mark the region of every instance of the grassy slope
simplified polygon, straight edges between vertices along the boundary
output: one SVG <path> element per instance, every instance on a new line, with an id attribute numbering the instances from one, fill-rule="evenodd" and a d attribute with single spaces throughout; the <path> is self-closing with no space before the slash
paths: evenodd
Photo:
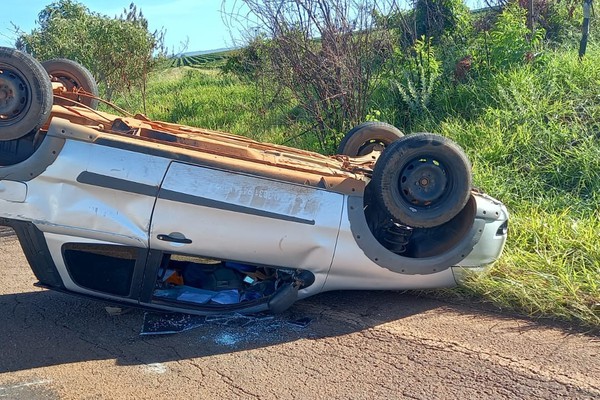
<path id="1" fill-rule="evenodd" d="M 430 126 L 460 143 L 473 161 L 474 183 L 505 202 L 511 212 L 509 239 L 503 256 L 488 276 L 474 280 L 467 285 L 468 292 L 503 308 L 509 308 L 530 315 L 556 317 L 598 327 L 600 323 L 600 132 L 600 53 L 594 50 L 582 64 L 574 54 L 550 53 L 537 66 L 525 66 L 483 81 L 474 82 L 443 92 L 438 101 L 448 106 L 443 116 L 424 118 L 422 124 Z M 457 97 L 472 109 L 468 119 L 461 116 L 462 107 L 451 105 Z"/>
<path id="2" fill-rule="evenodd" d="M 435 131 L 454 139 L 464 147 L 473 162 L 475 184 L 507 204 L 512 216 L 505 253 L 488 276 L 474 279 L 464 288 L 451 292 L 457 295 L 467 295 L 533 316 L 556 317 L 600 328 L 600 123 L 600 52 L 592 49 L 583 64 L 573 55 L 549 54 L 536 66 L 527 66 L 481 80 L 438 90 L 432 112 L 413 124 L 414 131 Z M 291 106 L 263 104 L 255 87 L 212 72 L 182 68 L 155 73 L 148 89 L 148 115 L 154 118 L 234 132 L 260 140 L 281 143 L 287 138 L 301 134 L 306 127 L 288 117 L 293 114 Z M 121 104 L 140 112 L 139 99 L 133 98 L 134 106 Z M 310 140 L 303 141 L 290 144 L 310 148 Z"/>
<path id="3" fill-rule="evenodd" d="M 240 134 L 256 140 L 283 143 L 291 132 L 301 131 L 301 122 L 291 122 L 288 115 L 289 106 L 264 102 L 255 85 L 241 82 L 233 76 L 225 76 L 214 70 L 181 67 L 163 69 L 153 73 L 150 77 L 147 90 L 146 114 L 154 119 Z M 134 93 L 124 98 L 115 98 L 115 103 L 129 111 L 144 112 L 139 93 Z"/>

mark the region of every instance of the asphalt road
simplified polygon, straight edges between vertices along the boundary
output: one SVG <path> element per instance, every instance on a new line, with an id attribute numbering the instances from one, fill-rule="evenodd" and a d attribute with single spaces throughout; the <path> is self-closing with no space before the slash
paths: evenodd
<path id="1" fill-rule="evenodd" d="M 597 336 L 569 332 L 563 328 L 544 326 L 536 322 L 495 314 L 464 305 L 456 305 L 396 292 L 339 292 L 323 294 L 298 303 L 288 312 L 275 318 L 234 318 L 208 321 L 194 329 L 174 335 L 140 336 L 144 311 L 128 310 L 122 315 L 110 316 L 105 309 L 105 304 L 32 287 L 35 280 L 14 236 L 0 236 L 0 398 L 13 399 L 400 399 L 587 399 L 600 398 L 600 342 Z M 292 323 L 303 318 L 310 321 L 306 327 Z"/>

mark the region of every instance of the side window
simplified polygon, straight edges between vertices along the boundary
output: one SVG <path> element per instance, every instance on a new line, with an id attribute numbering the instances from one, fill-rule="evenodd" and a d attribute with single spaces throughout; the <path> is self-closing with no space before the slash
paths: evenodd
<path id="1" fill-rule="evenodd" d="M 144 260 L 145 250 L 132 247 L 103 244 L 75 243 L 68 243 L 63 246 L 63 257 L 68 271 L 72 279 L 77 285 L 88 289 L 121 296 L 129 296 L 131 292 L 131 287 L 137 260 Z"/>
<path id="2" fill-rule="evenodd" d="M 198 305 L 203 304 L 237 304 L 266 297 L 274 292 L 277 278 L 277 269 L 260 267 L 221 260 L 200 257 L 165 253 L 160 266 L 153 295 L 155 299 L 180 302 Z"/>
<path id="3" fill-rule="evenodd" d="M 305 270 L 249 264 L 225 260 L 167 253 L 163 253 L 152 294 L 153 300 L 158 301 L 175 303 L 179 306 L 194 308 L 199 306 L 218 307 L 242 307 L 264 301 L 279 289 L 287 285 L 298 283 L 303 289 L 313 284 L 315 280 L 314 275 L 310 272 Z"/>

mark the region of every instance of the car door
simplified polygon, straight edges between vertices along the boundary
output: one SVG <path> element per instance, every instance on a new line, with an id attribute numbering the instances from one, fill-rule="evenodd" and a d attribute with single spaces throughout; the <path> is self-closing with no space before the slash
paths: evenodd
<path id="1" fill-rule="evenodd" d="M 305 269 L 310 271 L 317 277 L 313 289 L 322 287 L 332 262 L 341 218 L 344 196 L 317 188 L 236 172 L 176 162 L 172 162 L 160 187 L 150 227 L 150 247 L 152 251 L 207 257 L 219 260 L 266 266 Z M 156 273 L 156 263 L 149 267 L 147 275 Z"/>

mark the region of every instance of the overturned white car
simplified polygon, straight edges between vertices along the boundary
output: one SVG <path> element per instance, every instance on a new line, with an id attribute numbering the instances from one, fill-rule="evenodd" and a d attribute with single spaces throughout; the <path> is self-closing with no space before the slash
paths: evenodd
<path id="1" fill-rule="evenodd" d="M 472 188 L 470 164 L 460 147 L 446 138 L 431 134 L 404 135 L 390 124 L 365 122 L 348 133 L 340 145 L 339 155 L 330 157 L 282 146 L 259 143 L 240 136 L 146 119 L 143 115 L 115 115 L 96 110 L 98 102 L 96 85 L 88 70 L 68 60 L 53 60 L 41 64 L 23 52 L 0 47 L 0 224 L 13 227 L 40 286 L 128 305 L 199 314 L 233 312 L 284 311 L 298 299 L 333 289 L 418 289 L 454 286 L 465 271 L 482 272 L 500 256 L 507 234 L 508 212 L 500 202 Z"/>

